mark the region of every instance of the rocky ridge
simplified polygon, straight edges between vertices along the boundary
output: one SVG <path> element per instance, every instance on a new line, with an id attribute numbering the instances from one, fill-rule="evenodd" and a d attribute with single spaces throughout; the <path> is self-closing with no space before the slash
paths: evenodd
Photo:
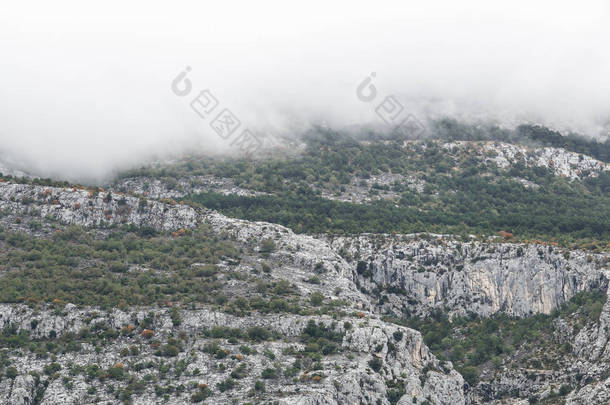
<path id="1" fill-rule="evenodd" d="M 397 394 L 401 403 L 425 403 L 444 404 L 481 403 L 481 395 L 465 392 L 462 377 L 447 363 L 441 362 L 429 352 L 418 332 L 379 320 L 379 315 L 386 313 L 424 315 L 437 308 L 458 316 L 471 312 L 487 317 L 499 312 L 516 316 L 550 312 L 579 292 L 607 287 L 608 255 L 566 250 L 542 244 L 487 243 L 456 240 L 448 236 L 370 235 L 334 238 L 299 235 L 280 225 L 231 219 L 211 210 L 197 210 L 177 202 L 153 201 L 112 192 L 0 183 L 1 220 L 4 228 L 32 233 L 74 225 L 96 228 L 129 225 L 172 231 L 208 222 L 217 233 L 229 233 L 238 241 L 273 239 L 277 247 L 270 260 L 277 264 L 273 276 L 284 277 L 298 285 L 301 295 L 319 291 L 326 296 L 345 299 L 353 310 L 362 311 L 336 322 L 326 316 L 302 317 L 292 315 L 237 317 L 208 309 L 179 309 L 181 323 L 175 326 L 167 309 L 156 309 L 151 327 L 161 343 L 182 332 L 189 336 L 176 360 L 188 362 L 184 374 L 175 377 L 175 387 L 195 383 L 213 387 L 227 379 L 231 368 L 219 369 L 221 362 L 201 350 L 211 339 L 202 333 L 209 328 L 226 325 L 244 330 L 253 326 L 264 326 L 286 339 L 252 343 L 257 353 L 246 357 L 249 376 L 239 381 L 237 390 L 216 393 L 208 402 L 229 404 L 232 398 L 245 398 L 264 369 L 297 361 L 291 350 L 303 348 L 297 338 L 311 318 L 342 334 L 340 345 L 346 351 L 323 360 L 324 379 L 297 381 L 285 388 L 285 380 L 268 380 L 266 394 L 256 398 L 278 399 L 282 403 L 318 404 L 329 403 L 388 403 Z M 61 370 L 43 376 L 48 360 L 17 350 L 8 355 L 18 371 L 17 377 L 0 380 L 5 403 L 81 403 L 97 399 L 113 402 L 118 399 L 99 381 L 69 374 L 70 364 L 97 365 L 107 370 L 122 362 L 125 369 L 135 370 L 136 364 L 153 362 L 156 368 L 163 360 L 140 334 L 150 308 L 105 311 L 97 308 L 78 308 L 69 304 L 62 308 L 32 308 L 19 304 L 0 305 L 0 320 L 5 328 L 27 331 L 35 339 L 50 339 L 103 325 L 118 332 L 133 324 L 137 333 L 127 334 L 105 348 L 83 345 L 82 352 L 56 358 Z M 588 377 L 593 380 L 568 396 L 568 403 L 604 403 L 609 392 L 604 377 L 610 308 L 606 304 L 598 325 L 589 325 L 573 336 L 567 331 L 563 339 L 573 342 L 574 351 L 597 370 Z M 184 403 L 189 397 L 160 395 L 146 390 L 133 397 L 134 403 Z M 507 387 L 521 386 L 525 392 L 539 393 L 549 389 L 546 383 L 526 385 L 523 375 L 502 375 Z M 244 359 L 238 359 L 239 344 L 221 340 L 233 355 L 230 367 L 237 368 Z M 121 348 L 136 344 L 142 354 L 126 359 L 119 354 Z M 322 285 L 312 286 L 302 282 L 302 278 L 318 273 Z M 31 228 L 32 220 L 42 223 L 42 231 Z M 371 365 L 374 358 L 382 359 L 376 372 Z M 149 371 L 132 371 L 139 378 L 145 378 Z M 404 392 L 391 384 L 400 379 Z M 496 389 L 490 396 L 496 399 L 500 392 Z M 275 359 L 263 354 L 269 350 Z M 71 378 L 68 385 L 62 377 Z"/>
<path id="2" fill-rule="evenodd" d="M 345 319 L 355 326 L 347 330 L 329 317 L 315 317 L 316 321 L 329 325 L 336 324 L 335 328 L 345 334 L 340 345 L 355 357 L 350 360 L 337 355 L 324 360 L 333 365 L 322 382 L 291 383 L 287 388 L 274 379 L 267 382 L 267 391 L 283 399 L 281 403 L 298 403 L 302 404 L 323 403 L 334 404 L 358 402 L 387 404 L 386 380 L 398 378 L 406 380 L 406 392 L 420 403 L 427 399 L 439 404 L 454 404 L 465 403 L 462 391 L 463 379 L 447 364 L 441 364 L 428 350 L 418 332 L 395 325 L 389 325 L 373 318 Z M 185 343 L 185 350 L 175 360 L 187 362 L 184 374 L 173 379 L 172 383 L 186 385 L 193 381 L 213 387 L 229 376 L 230 370 L 218 371 L 213 357 L 200 352 L 209 339 L 202 337 L 202 332 L 211 328 L 228 325 L 243 329 L 259 324 L 282 335 L 283 340 L 250 345 L 258 354 L 237 356 L 229 361 L 233 365 L 247 364 L 248 376 L 239 380 L 239 386 L 229 394 L 219 394 L 214 397 L 213 403 L 229 403 L 231 398 L 246 397 L 256 378 L 267 367 L 275 367 L 274 363 L 293 364 L 296 357 L 288 353 L 301 345 L 289 341 L 299 336 L 309 319 L 295 316 L 264 316 L 243 318 L 205 310 L 181 311 L 181 322 L 178 327 L 173 324 L 168 310 L 156 310 L 153 322 L 146 325 L 155 332 L 155 339 L 161 339 L 183 332 L 195 338 Z M 59 311 L 51 308 L 35 311 L 25 306 L 1 305 L 0 310 L 0 321 L 5 328 L 9 326 L 28 331 L 37 337 L 61 336 L 71 333 L 77 334 L 103 324 L 118 330 L 143 323 L 148 314 L 146 310 L 123 311 L 115 310 L 109 312 L 92 309 L 79 309 L 69 303 Z M 142 350 L 137 357 L 122 357 L 115 348 L 145 340 L 140 336 L 126 334 L 113 345 L 97 353 L 85 345 L 80 353 L 68 356 L 58 363 L 65 368 L 71 363 L 87 365 L 96 364 L 103 368 L 110 368 L 119 363 L 126 369 L 138 364 L 160 360 L 153 350 L 141 345 Z M 32 370 L 42 370 L 46 361 L 27 355 L 17 358 L 14 363 L 23 374 L 13 380 L 3 379 L 5 403 L 32 403 L 38 385 L 43 384 L 25 373 Z M 100 400 L 114 401 L 113 395 L 94 382 L 88 384 L 85 379 L 77 376 L 70 391 L 62 385 L 59 378 L 53 378 L 44 390 L 40 403 L 83 403 L 87 397 L 86 392 L 91 385 L 99 387 L 98 396 Z M 135 399 L 134 403 L 157 403 L 156 396 L 145 393 Z M 372 373 L 368 362 L 373 358 L 382 359 L 382 368 Z M 222 345 L 231 352 L 239 350 L 237 345 Z M 146 369 L 135 374 L 141 379 L 151 371 Z M 187 398 L 173 398 L 169 403 L 184 403 Z M 273 352 L 273 358 L 261 354 L 265 352 Z M 32 328 L 32 319 L 41 320 Z M 400 332 L 400 341 L 393 336 Z"/>
<path id="3" fill-rule="evenodd" d="M 154 228 L 160 230 L 171 230 L 196 227 L 198 219 L 197 214 L 192 207 L 174 202 L 167 204 L 157 201 L 125 195 L 119 192 L 105 191 L 100 189 L 68 188 L 37 186 L 16 183 L 2 182 L 0 186 L 0 210 L 4 213 L 0 220 L 6 229 L 29 229 L 25 226 L 33 219 L 37 221 L 44 220 L 48 223 L 54 221 L 66 225 L 76 225 L 88 227 L 103 227 L 123 224 Z"/>

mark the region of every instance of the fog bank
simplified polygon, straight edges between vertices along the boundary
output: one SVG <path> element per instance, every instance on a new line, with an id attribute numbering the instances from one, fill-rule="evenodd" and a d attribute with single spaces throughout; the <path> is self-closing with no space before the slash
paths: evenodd
<path id="1" fill-rule="evenodd" d="M 382 123 L 374 108 L 390 94 L 421 121 L 446 115 L 462 119 L 494 121 L 507 126 L 530 121 L 601 138 L 610 119 L 610 3 L 603 1 L 572 2 L 566 1 L 517 1 L 500 3 L 479 1 L 382 2 L 325 2 L 235 1 L 207 3 L 192 1 L 109 1 L 94 4 L 72 1 L 7 3 L 0 5 L 0 159 L 14 167 L 42 175 L 81 180 L 101 179 L 119 168 L 186 151 L 227 152 L 232 140 L 222 138 L 209 127 L 214 115 L 226 107 L 253 133 L 295 134 L 315 124 L 343 127 Z M 191 110 L 190 101 L 207 88 L 219 105 L 204 119 Z M 171 90 L 171 82 L 189 66 L 190 94 L 181 97 Z M 357 96 L 357 87 L 369 76 L 377 98 L 365 102 Z"/>

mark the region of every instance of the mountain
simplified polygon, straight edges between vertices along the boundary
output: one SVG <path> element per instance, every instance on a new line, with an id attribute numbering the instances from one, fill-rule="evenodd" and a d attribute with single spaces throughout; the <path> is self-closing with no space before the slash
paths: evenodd
<path id="1" fill-rule="evenodd" d="M 606 302 L 610 272 L 610 174 L 606 144 L 571 136 L 567 138 L 541 127 L 520 127 L 513 131 L 475 127 L 442 121 L 432 136 L 420 140 L 374 135 L 357 137 L 320 128 L 297 140 L 299 153 L 251 159 L 196 156 L 126 171 L 104 184 L 87 185 L 4 174 L 0 182 L 0 401 L 7 404 L 120 403 L 443 404 L 602 404 L 610 402 L 608 354 L 610 303 Z"/>

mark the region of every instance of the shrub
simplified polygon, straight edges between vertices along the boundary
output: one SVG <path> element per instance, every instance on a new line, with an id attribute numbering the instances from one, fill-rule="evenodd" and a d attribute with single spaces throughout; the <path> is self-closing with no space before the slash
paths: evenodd
<path id="1" fill-rule="evenodd" d="M 255 351 L 257 350 L 250 348 L 250 347 L 246 345 L 242 345 L 241 347 L 240 345 L 240 352 L 246 355 L 252 354 L 257 352 Z"/>
<path id="2" fill-rule="evenodd" d="M 12 366 L 10 366 L 6 368 L 6 377 L 10 379 L 15 379 L 18 374 L 18 372 L 16 368 Z"/>
<path id="3" fill-rule="evenodd" d="M 99 365 L 95 364 L 92 364 L 87 367 L 87 376 L 92 379 L 98 377 L 98 375 L 100 375 L 101 370 Z"/>
<path id="4" fill-rule="evenodd" d="M 372 358 L 374 359 L 369 360 L 368 364 L 370 368 L 376 372 L 378 372 L 380 371 L 383 364 L 382 360 L 376 357 Z"/>
<path id="5" fill-rule="evenodd" d="M 237 385 L 234 379 L 230 377 L 229 377 L 223 381 L 218 383 L 217 385 L 218 391 L 219 389 L 222 393 L 223 392 L 233 389 Z"/>
<path id="6" fill-rule="evenodd" d="M 145 329 L 141 332 L 141 336 L 147 339 L 149 339 L 153 337 L 155 332 L 149 329 Z"/>
<path id="7" fill-rule="evenodd" d="M 273 368 L 267 368 L 263 370 L 261 374 L 261 377 L 265 379 L 272 379 L 277 378 L 279 373 L 277 369 Z"/>
<path id="8" fill-rule="evenodd" d="M 246 364 L 241 363 L 237 368 L 232 371 L 230 376 L 235 379 L 239 379 L 243 378 L 247 376 L 246 365 Z"/>
<path id="9" fill-rule="evenodd" d="M 54 374 L 54 373 L 59 371 L 60 369 L 61 371 L 61 365 L 55 362 L 44 366 L 44 373 L 48 375 Z"/>
<path id="10" fill-rule="evenodd" d="M 220 350 L 220 346 L 215 342 L 210 342 L 205 344 L 202 350 L 203 350 L 203 352 L 210 354 L 215 354 Z"/>
<path id="11" fill-rule="evenodd" d="M 372 272 L 369 269 L 369 267 L 367 263 L 363 261 L 358 261 L 356 270 L 358 274 L 363 276 L 364 277 L 368 277 L 372 276 Z"/>
<path id="12" fill-rule="evenodd" d="M 247 332 L 249 339 L 257 341 L 263 341 L 268 340 L 271 336 L 271 334 L 268 329 L 265 328 L 260 326 L 254 326 L 249 328 Z"/>
<path id="13" fill-rule="evenodd" d="M 339 332 L 335 332 L 331 327 L 326 326 L 321 321 L 318 325 L 314 320 L 309 320 L 301 335 L 301 342 L 307 343 L 315 341 L 320 338 L 324 338 L 330 341 L 341 342 L 343 338 L 343 333 Z"/>
<path id="14" fill-rule="evenodd" d="M 218 359 L 222 359 L 226 357 L 229 353 L 229 351 L 221 348 L 215 353 L 215 357 Z"/>
<path id="15" fill-rule="evenodd" d="M 319 285 L 321 282 L 318 276 L 313 276 L 308 279 L 305 281 L 311 284 L 314 284 Z"/>
<path id="16" fill-rule="evenodd" d="M 277 282 L 274 286 L 273 291 L 274 293 L 279 295 L 283 295 L 291 293 L 293 289 L 289 281 L 282 279 Z"/>
<path id="17" fill-rule="evenodd" d="M 259 249 L 259 252 L 262 253 L 266 254 L 274 252 L 276 249 L 276 245 L 273 239 L 268 238 L 268 239 L 263 240 Z"/>
<path id="18" fill-rule="evenodd" d="M 211 389 L 206 386 L 201 386 L 198 391 L 191 396 L 191 400 L 196 403 L 200 402 L 206 399 L 212 395 L 212 393 Z"/>
<path id="19" fill-rule="evenodd" d="M 319 306 L 323 303 L 324 297 L 321 293 L 317 292 L 315 292 L 311 294 L 310 299 L 311 304 L 315 306 Z"/>
<path id="20" fill-rule="evenodd" d="M 173 345 L 167 344 L 162 346 L 161 353 L 163 356 L 172 357 L 176 357 L 179 353 L 179 348 Z"/>
<path id="21" fill-rule="evenodd" d="M 107 370 L 108 376 L 109 378 L 117 380 L 122 380 L 124 376 L 124 371 L 122 367 L 119 367 L 115 366 L 113 367 L 112 367 Z"/>
<path id="22" fill-rule="evenodd" d="M 205 332 L 206 336 L 214 338 L 228 338 L 226 339 L 235 338 L 242 338 L 243 334 L 242 330 L 238 328 L 233 328 L 226 326 L 217 326 Z"/>
<path id="23" fill-rule="evenodd" d="M 109 265 L 109 269 L 111 272 L 118 273 L 124 273 L 128 271 L 129 267 L 129 265 L 120 262 L 114 261 L 116 262 L 111 262 Z"/>
<path id="24" fill-rule="evenodd" d="M 474 386 L 478 383 L 479 377 L 479 373 L 477 368 L 473 366 L 467 366 L 459 370 L 462 375 L 464 379 L 470 386 Z"/>
<path id="25" fill-rule="evenodd" d="M 318 273 L 318 274 L 322 273 L 326 273 L 326 271 L 327 271 L 322 262 L 320 262 L 316 264 L 314 268 L 314 272 Z"/>
<path id="26" fill-rule="evenodd" d="M 571 386 L 567 384 L 562 384 L 559 390 L 559 394 L 560 396 L 564 396 L 571 392 L 572 391 L 572 387 Z"/>
<path id="27" fill-rule="evenodd" d="M 265 384 L 263 381 L 259 380 L 258 379 L 255 383 L 254 387 L 255 391 L 261 392 L 264 393 L 265 391 Z"/>
<path id="28" fill-rule="evenodd" d="M 404 381 L 399 379 L 391 380 L 386 381 L 387 393 L 386 395 L 390 404 L 394 405 L 404 396 L 406 392 L 405 388 Z M 413 403 L 416 403 L 416 400 L 413 400 Z"/>
<path id="29" fill-rule="evenodd" d="M 175 308 L 171 308 L 170 312 L 170 316 L 174 327 L 181 325 L 181 320 L 180 315 L 178 309 L 174 307 Z"/>

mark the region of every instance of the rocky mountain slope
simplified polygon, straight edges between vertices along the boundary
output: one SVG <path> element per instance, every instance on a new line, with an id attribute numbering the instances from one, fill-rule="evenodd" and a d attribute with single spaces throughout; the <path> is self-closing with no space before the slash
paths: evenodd
<path id="1" fill-rule="evenodd" d="M 15 226 L 20 224 L 19 217 L 58 221 L 64 224 L 77 225 L 89 227 L 94 226 L 111 226 L 115 224 L 129 224 L 150 227 L 163 230 L 174 230 L 182 228 L 191 228 L 196 225 L 197 217 L 195 211 L 190 207 L 175 203 L 167 204 L 128 196 L 118 193 L 114 195 L 111 191 L 105 192 L 101 189 L 60 188 L 56 187 L 36 186 L 14 183 L 1 183 L 0 209 L 4 211 L 3 221 L 7 227 Z"/>
<path id="2" fill-rule="evenodd" d="M 400 380 L 411 397 L 442 404 L 465 403 L 462 391 L 463 379 L 447 364 L 441 364 L 426 348 L 419 333 L 406 328 L 386 324 L 374 319 L 345 317 L 343 325 L 331 326 L 338 323 L 328 316 L 310 318 L 293 316 L 278 316 L 246 318 L 203 310 L 180 312 L 181 325 L 174 325 L 168 310 L 156 310 L 153 320 L 141 332 L 139 327 L 149 315 L 143 310 L 126 312 L 115 310 L 110 312 L 81 309 L 69 304 L 60 310 L 46 309 L 35 311 L 23 306 L 4 306 L 0 309 L 3 326 L 30 331 L 35 338 L 60 338 L 69 334 L 82 334 L 84 329 L 94 330 L 103 326 L 122 333 L 112 344 L 100 349 L 84 345 L 78 353 L 59 357 L 53 363 L 58 370 L 45 377 L 27 374 L 35 370 L 44 375 L 49 366 L 48 360 L 29 354 L 14 353 L 11 359 L 19 374 L 16 378 L 2 380 L 5 403 L 83 403 L 89 401 L 115 401 L 115 391 L 107 389 L 113 384 L 122 385 L 118 374 L 129 373 L 130 379 L 145 381 L 159 371 L 159 382 L 175 387 L 165 391 L 172 394 L 166 399 L 156 393 L 159 389 L 135 388 L 134 403 L 183 403 L 190 400 L 184 391 L 191 391 L 193 385 L 214 403 L 230 403 L 232 399 L 252 397 L 253 402 L 269 397 L 279 399 L 281 403 L 388 403 L 387 380 Z M 336 329 L 342 353 L 328 356 L 316 366 L 319 372 L 301 373 L 310 359 L 300 360 L 296 354 L 305 348 L 297 339 L 308 326 L 309 319 Z M 282 335 L 281 340 L 251 343 L 245 347 L 228 339 L 211 339 L 205 336 L 206 331 L 219 329 L 228 325 L 239 330 L 251 330 L 262 325 L 263 330 Z M 165 341 L 178 334 L 181 348 L 163 372 L 165 356 L 156 350 L 154 341 Z M 231 378 L 237 382 L 231 390 L 213 389 Z M 296 368 L 284 370 L 298 378 L 282 377 L 283 367 L 303 363 Z M 261 377 L 266 382 L 264 390 L 255 388 L 255 381 Z M 372 360 L 379 361 L 380 367 L 371 370 Z M 154 338 L 147 338 L 144 331 L 154 331 Z M 98 371 L 97 380 L 89 378 Z M 133 355 L 134 347 L 138 348 L 138 355 Z M 32 328 L 33 319 L 39 320 Z M 122 351 L 129 347 L 127 356 Z"/>
<path id="3" fill-rule="evenodd" d="M 5 229 L 46 237 L 73 224 L 104 232 L 128 224 L 174 232 L 206 223 L 218 234 L 226 234 L 239 245 L 273 239 L 275 247 L 265 260 L 274 263 L 270 278 L 288 280 L 303 298 L 315 294 L 345 302 L 343 311 L 334 315 L 261 314 L 242 317 L 204 306 L 194 310 L 177 306 L 173 318 L 168 308 L 129 308 L 121 310 L 76 306 L 70 303 L 4 304 L 0 310 L 0 321 L 7 335 L 25 333 L 29 342 L 60 342 L 67 337 L 78 342 L 79 350 L 42 354 L 22 346 L 5 351 L 5 361 L 13 368 L 2 380 L 5 403 L 16 404 L 131 400 L 135 403 L 206 401 L 210 403 L 228 403 L 242 397 L 248 402 L 274 398 L 283 403 L 423 403 L 442 404 L 479 403 L 498 396 L 503 391 L 469 387 L 447 361 L 440 361 L 429 351 L 418 332 L 381 320 L 380 314 L 425 315 L 438 308 L 456 316 L 472 312 L 485 317 L 498 312 L 518 316 L 552 312 L 578 292 L 607 288 L 607 254 L 593 254 L 578 250 L 570 251 L 553 246 L 455 240 L 447 235 L 368 235 L 328 238 L 296 234 L 280 225 L 232 219 L 210 210 L 199 210 L 174 202 L 149 201 L 119 193 L 7 183 L 0 184 L 0 201 Z M 578 356 L 586 354 L 587 363 L 601 371 L 592 373 L 584 386 L 567 397 L 571 403 L 604 403 L 603 351 L 609 336 L 605 327 L 606 305 L 599 324 L 591 324 L 574 336 L 566 334 Z M 318 332 L 337 347 L 322 357 L 308 357 L 308 327 L 313 337 Z M 495 378 L 533 393 L 549 391 L 548 384 L 526 384 L 513 372 Z M 256 337 L 257 326 L 271 334 L 262 340 Z M 235 332 L 252 330 L 252 336 Z"/>
<path id="4" fill-rule="evenodd" d="M 124 175 L 103 189 L 37 179 L 3 177 L 0 186 L 0 404 L 108 403 L 313 404 L 604 404 L 610 401 L 609 357 L 610 303 L 606 300 L 610 271 L 604 215 L 608 164 L 585 155 L 554 147 L 528 146 L 490 141 L 383 141 L 340 144 L 333 140 L 306 146 L 303 159 L 262 162 L 184 162 L 168 168 L 143 169 Z M 273 217 L 275 222 L 294 224 L 299 233 L 279 224 L 230 217 L 191 197 L 198 193 L 225 196 L 234 216 L 246 219 L 250 205 L 261 204 L 253 219 Z M 511 223 L 526 231 L 528 219 L 540 217 L 540 207 L 550 207 L 563 218 L 546 218 L 531 229 L 545 241 L 513 235 L 497 225 Z M 446 227 L 436 233 L 387 230 L 406 213 L 409 220 L 433 230 L 436 221 L 445 221 Z M 290 221 L 290 204 L 302 197 L 318 207 L 296 213 L 296 221 Z M 376 214 L 366 222 L 353 217 L 357 205 Z M 590 208 L 599 208 L 590 224 L 578 226 Z M 479 225 L 479 212 L 495 220 Z M 579 205 L 573 216 L 564 206 Z M 562 229 L 570 229 L 570 237 L 562 238 Z M 360 225 L 377 229 L 366 234 Z"/>
<path id="5" fill-rule="evenodd" d="M 296 235 L 281 226 L 230 219 L 211 211 L 198 212 L 191 207 L 153 202 L 142 209 L 138 198 L 116 195 L 110 200 L 107 192 L 97 194 L 90 191 L 3 183 L 1 187 L 3 222 L 15 224 L 13 229 L 28 232 L 33 221 L 44 223 L 35 232 L 51 235 L 69 226 L 100 227 L 110 230 L 120 224 L 174 230 L 195 227 L 200 221 L 212 225 L 215 234 L 229 234 L 236 244 L 275 239 L 276 246 L 267 261 L 273 263 L 270 279 L 287 281 L 298 297 L 316 296 L 334 298 L 344 310 L 334 315 L 253 314 L 246 317 L 213 310 L 208 306 L 187 310 L 177 302 L 172 315 L 167 308 L 139 308 L 108 310 L 59 302 L 33 305 L 5 304 L 0 310 L 0 322 L 7 340 L 12 336 L 22 336 L 26 343 L 8 343 L 14 347 L 6 352 L 7 374 L 2 380 L 5 403 L 80 403 L 131 399 L 135 403 L 180 403 L 205 400 L 215 403 L 229 403 L 238 398 L 250 398 L 254 402 L 273 398 L 285 403 L 390 403 L 406 395 L 417 403 L 464 404 L 463 379 L 448 363 L 441 363 L 429 352 L 418 332 L 382 321 L 370 310 L 368 298 L 357 290 L 350 279 L 351 267 L 323 241 L 304 235 Z M 68 343 L 79 347 L 46 351 L 48 345 L 62 345 Z M 46 349 L 30 350 L 29 344 L 44 344 Z M 319 281 L 312 283 L 305 281 L 313 276 Z M 246 265 L 243 260 L 234 270 Z"/>
<path id="6" fill-rule="evenodd" d="M 477 142 L 463 141 L 447 142 L 437 141 L 428 143 L 419 141 L 406 141 L 399 146 L 406 158 L 415 160 L 435 149 L 442 150 L 444 158 L 450 160 L 453 164 L 452 170 L 457 172 L 468 165 L 476 164 L 496 167 L 505 173 L 517 165 L 526 168 L 543 168 L 556 176 L 571 180 L 582 180 L 596 177 L 610 169 L 610 165 L 589 156 L 554 147 L 540 147 L 519 145 L 495 141 L 481 141 Z M 189 194 L 204 192 L 213 192 L 246 196 L 265 194 L 236 183 L 235 179 L 211 174 L 201 175 L 160 178 L 141 172 L 137 176 L 130 176 L 119 179 L 113 184 L 115 188 L 126 192 L 137 193 L 152 198 L 175 198 Z M 325 198 L 333 200 L 366 203 L 377 199 L 398 200 L 402 190 L 410 190 L 418 194 L 424 194 L 424 188 L 427 184 L 424 167 L 420 167 L 421 171 L 406 175 L 399 173 L 380 173 L 367 176 L 352 176 L 341 184 L 322 184 L 313 186 Z M 525 187 L 538 188 L 539 184 L 520 177 L 512 177 L 516 181 L 522 183 Z M 494 178 L 496 174 L 489 169 L 484 175 Z"/>
<path id="7" fill-rule="evenodd" d="M 489 243 L 458 241 L 442 235 L 418 236 L 365 235 L 357 237 L 340 237 L 332 239 L 331 246 L 353 262 L 357 262 L 354 280 L 362 289 L 385 297 L 378 310 L 423 316 L 438 308 L 454 315 L 473 313 L 486 317 L 499 312 L 512 316 L 526 316 L 538 313 L 549 313 L 571 298 L 575 293 L 606 287 L 607 281 L 604 272 L 608 265 L 609 257 L 607 253 L 593 254 L 578 250 L 569 250 L 550 245 L 503 243 Z"/>

